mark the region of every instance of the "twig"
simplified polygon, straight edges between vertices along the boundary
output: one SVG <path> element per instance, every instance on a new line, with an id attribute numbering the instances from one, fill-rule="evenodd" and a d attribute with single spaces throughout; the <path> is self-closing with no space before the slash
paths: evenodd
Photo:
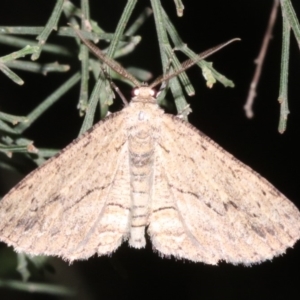
<path id="1" fill-rule="evenodd" d="M 260 52 L 258 57 L 255 61 L 256 65 L 256 69 L 252 80 L 250 86 L 246 103 L 244 106 L 245 113 L 248 118 L 252 118 L 254 114 L 253 111 L 253 103 L 255 98 L 257 94 L 256 92 L 258 83 L 261 75 L 262 68 L 266 54 L 270 41 L 272 37 L 272 33 L 276 19 L 279 5 L 279 0 L 274 0 L 273 6 L 271 12 L 268 25 L 265 34 Z"/>

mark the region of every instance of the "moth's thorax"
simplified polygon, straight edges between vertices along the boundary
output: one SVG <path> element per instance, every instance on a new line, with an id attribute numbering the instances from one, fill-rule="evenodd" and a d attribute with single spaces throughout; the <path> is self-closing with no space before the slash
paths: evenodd
<path id="1" fill-rule="evenodd" d="M 126 128 L 128 132 L 128 136 L 137 136 L 146 134 L 151 135 L 157 131 L 161 126 L 161 117 L 164 113 L 157 103 L 155 98 L 151 96 L 147 97 L 143 97 L 142 95 L 138 95 L 132 99 L 127 108 L 123 111 L 126 112 Z M 142 87 L 140 88 L 143 92 L 149 88 Z"/>

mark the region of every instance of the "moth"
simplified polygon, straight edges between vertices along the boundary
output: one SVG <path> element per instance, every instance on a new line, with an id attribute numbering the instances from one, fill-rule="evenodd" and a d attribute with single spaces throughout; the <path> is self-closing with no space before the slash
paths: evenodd
<path id="1" fill-rule="evenodd" d="M 120 65 L 107 57 L 93 44 L 82 37 L 78 30 L 78 35 L 94 54 L 99 57 L 109 66 L 136 85 L 135 95 L 124 109 L 110 115 L 26 177 L 5 196 L 0 203 L 0 240 L 14 247 L 17 252 L 25 252 L 32 255 L 47 255 L 58 256 L 69 261 L 88 258 L 94 254 L 107 255 L 115 251 L 126 240 L 132 248 L 144 248 L 146 243 L 145 234 L 149 235 L 154 249 L 163 257 L 172 257 L 215 265 L 220 261 L 248 265 L 261 262 L 282 254 L 299 239 L 300 214 L 296 206 L 265 179 L 245 165 L 187 122 L 176 116 L 167 114 L 160 108 L 154 95 L 153 88 L 162 82 L 168 80 L 229 43 L 225 43 L 199 55 L 198 60 L 189 60 L 182 64 L 182 69 L 159 78 L 149 85 L 142 84 Z"/>

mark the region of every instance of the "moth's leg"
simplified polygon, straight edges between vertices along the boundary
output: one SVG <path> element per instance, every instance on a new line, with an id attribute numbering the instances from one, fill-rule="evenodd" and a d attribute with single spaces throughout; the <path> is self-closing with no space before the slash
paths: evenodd
<path id="1" fill-rule="evenodd" d="M 160 99 L 164 99 L 167 91 L 168 89 L 169 80 L 164 80 L 166 81 L 163 81 L 159 89 L 158 90 L 157 95 L 156 97 Z M 170 57 L 168 61 L 168 66 L 167 64 L 166 72 L 164 73 L 168 74 L 171 70 L 170 67 L 171 69 L 172 58 Z M 171 52 L 174 52 L 174 48 L 173 51 Z"/>
<path id="2" fill-rule="evenodd" d="M 113 82 L 110 75 L 107 71 L 105 67 L 104 68 L 102 64 L 100 66 L 104 75 L 107 79 L 109 82 L 109 83 L 114 90 L 119 96 L 123 102 L 125 106 L 128 106 L 128 102 L 124 95 L 123 94 L 119 89 L 117 85 Z"/>
<path id="3" fill-rule="evenodd" d="M 192 111 L 189 104 L 188 104 L 179 112 L 178 113 L 176 117 L 180 118 L 181 119 L 186 119 L 187 117 Z"/>

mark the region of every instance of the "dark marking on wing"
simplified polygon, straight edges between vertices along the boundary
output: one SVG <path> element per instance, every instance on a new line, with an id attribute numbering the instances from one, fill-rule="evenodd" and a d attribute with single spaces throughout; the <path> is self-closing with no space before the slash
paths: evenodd
<path id="1" fill-rule="evenodd" d="M 234 207 L 236 209 L 238 209 L 238 206 L 232 201 L 227 202 Z"/>
<path id="2" fill-rule="evenodd" d="M 156 213 L 164 210 L 170 210 L 168 209 L 175 210 L 176 212 L 176 208 L 171 206 L 166 206 L 168 207 L 161 207 L 152 211 L 152 213 Z"/>
<path id="3" fill-rule="evenodd" d="M 269 227 L 265 227 L 266 232 L 273 236 L 277 235 L 276 234 L 276 233 L 273 229 Z"/>
<path id="4" fill-rule="evenodd" d="M 107 203 L 107 206 L 116 206 L 125 210 L 129 210 L 130 212 L 131 209 L 122 205 L 118 203 L 110 202 L 112 203 Z"/>
<path id="5" fill-rule="evenodd" d="M 263 229 L 253 225 L 251 225 L 251 229 L 259 236 L 263 238 L 267 237 L 266 236 L 266 235 Z"/>

